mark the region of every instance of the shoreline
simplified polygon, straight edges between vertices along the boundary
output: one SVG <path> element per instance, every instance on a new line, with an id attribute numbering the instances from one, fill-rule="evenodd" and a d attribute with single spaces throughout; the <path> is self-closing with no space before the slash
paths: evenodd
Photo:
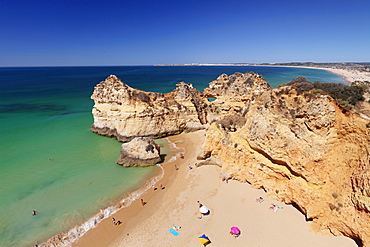
<path id="1" fill-rule="evenodd" d="M 162 64 L 152 65 L 155 66 L 209 66 L 238 66 L 271 67 L 286 67 L 297 68 L 314 69 L 325 70 L 334 74 L 341 76 L 343 82 L 349 83 L 349 84 L 354 82 L 357 81 L 369 81 L 370 83 L 370 72 L 365 72 L 356 70 L 344 69 L 340 68 L 324 67 L 320 67 L 292 65 L 293 66 L 287 65 L 262 64 L 252 64 L 246 63 L 234 64 L 236 63 L 224 64 L 225 63 L 217 64 L 219 63 L 214 64 L 210 63 L 212 64 Z"/>
<path id="2" fill-rule="evenodd" d="M 248 184 L 232 180 L 227 183 L 222 181 L 220 167 L 209 165 L 195 167 L 196 157 L 205 139 L 205 130 L 195 132 L 185 133 L 167 138 L 180 148 L 184 148 L 185 157 L 163 165 L 166 174 L 157 184 L 158 190 L 148 190 L 142 197 L 146 203 L 143 207 L 138 199 L 132 203 L 130 207 L 124 208 L 101 222 L 98 226 L 87 233 L 77 242 L 72 246 L 81 247 L 107 246 L 114 247 L 149 246 L 199 246 L 198 236 L 205 234 L 210 237 L 212 242 L 211 246 L 282 246 L 309 246 L 328 247 L 332 246 L 353 247 L 357 246 L 353 240 L 345 237 L 335 237 L 326 231 L 315 233 L 310 231 L 310 222 L 306 222 L 304 215 L 291 205 L 286 205 L 270 198 L 262 190 L 253 188 Z M 199 218 L 198 200 L 212 210 L 210 215 Z M 241 236 L 235 240 L 228 232 L 231 226 L 239 226 L 242 232 Z M 181 226 L 177 236 L 172 235 L 169 231 L 174 226 Z M 276 212 L 269 209 L 272 203 L 282 207 Z M 123 222 L 118 226 L 113 225 L 111 217 Z M 255 202 L 258 197 L 263 197 L 265 202 L 259 203 Z M 165 186 L 162 191 L 158 186 L 159 182 Z M 192 169 L 187 166 L 191 163 Z"/>
<path id="3" fill-rule="evenodd" d="M 143 186 L 136 190 L 129 193 L 116 204 L 108 207 L 100 209 L 100 211 L 80 224 L 77 225 L 68 230 L 54 236 L 50 238 L 45 242 L 37 245 L 39 247 L 56 246 L 60 247 L 64 247 L 71 246 L 86 234 L 90 231 L 95 228 L 103 221 L 107 219 L 121 210 L 129 207 L 142 195 L 146 193 L 146 191 L 150 189 L 153 186 L 151 185 L 156 183 L 162 179 L 164 174 L 163 167 L 161 173 L 149 179 Z"/>
<path id="4" fill-rule="evenodd" d="M 119 237 L 126 228 L 128 221 L 138 215 L 145 207 L 143 207 L 139 198 L 144 200 L 145 204 L 149 202 L 153 196 L 158 196 L 157 194 L 166 190 L 166 185 L 170 180 L 175 170 L 174 167 L 179 165 L 180 159 L 177 157 L 179 153 L 185 153 L 184 149 L 176 146 L 177 136 L 171 136 L 166 138 L 169 144 L 170 149 L 176 154 L 160 165 L 162 169 L 162 176 L 151 183 L 149 181 L 141 188 L 138 190 L 145 190 L 139 196 L 128 205 L 120 208 L 115 212 L 102 220 L 95 227 L 90 229 L 83 235 L 69 245 L 68 246 L 84 247 L 97 246 L 108 246 L 111 242 L 111 240 Z M 112 218 L 114 218 L 122 223 L 118 225 L 112 224 Z M 164 189 L 160 190 L 160 184 L 164 184 Z M 153 187 L 157 188 L 154 192 Z M 155 178 L 150 179 L 154 180 Z"/>
<path id="5" fill-rule="evenodd" d="M 115 216 L 119 211 L 130 208 L 133 204 L 137 204 L 141 196 L 148 194 L 148 192 L 154 185 L 159 183 L 159 181 L 166 180 L 167 174 L 169 172 L 164 169 L 162 165 L 174 162 L 178 159 L 177 156 L 178 153 L 183 152 L 183 148 L 178 148 L 175 143 L 169 141 L 167 136 L 167 139 L 170 150 L 176 154 L 166 160 L 161 164 L 157 164 L 161 169 L 160 173 L 150 178 L 144 185 L 137 189 L 129 193 L 115 204 L 108 207 L 100 209 L 100 212 L 97 213 L 83 222 L 65 231 L 50 238 L 46 241 L 37 245 L 40 247 L 55 246 L 62 247 L 73 246 L 84 236 L 96 228 L 105 221 L 110 218 Z M 120 220 L 122 222 L 119 226 L 124 226 L 126 221 Z"/>
<path id="6" fill-rule="evenodd" d="M 320 67 L 300 66 L 291 66 L 275 65 L 277 66 L 271 65 L 252 65 L 257 67 L 261 66 L 262 67 L 284 67 L 299 68 L 312 69 L 325 70 L 334 74 L 341 76 L 342 80 L 345 82 L 350 84 L 355 82 L 356 81 L 369 81 L 370 83 L 370 73 L 366 72 L 362 72 L 355 70 L 342 69 L 338 68 Z"/>

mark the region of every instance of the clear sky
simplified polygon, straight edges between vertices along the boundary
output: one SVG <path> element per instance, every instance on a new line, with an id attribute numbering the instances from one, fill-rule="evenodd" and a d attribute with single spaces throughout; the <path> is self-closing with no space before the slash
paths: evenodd
<path id="1" fill-rule="evenodd" d="M 310 61 L 315 62 L 370 62 L 370 0 L 256 0 L 252 1 L 246 0 L 188 0 L 123 0 L 117 1 L 103 0 L 0 0 L 0 66 L 47 66 L 110 65 L 144 65 L 170 63 L 248 63 Z"/>

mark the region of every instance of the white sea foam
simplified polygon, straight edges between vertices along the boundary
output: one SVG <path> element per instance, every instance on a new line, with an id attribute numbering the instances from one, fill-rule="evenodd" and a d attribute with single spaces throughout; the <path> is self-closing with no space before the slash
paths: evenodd
<path id="1" fill-rule="evenodd" d="M 91 229 L 95 228 L 102 220 L 108 218 L 122 208 L 129 206 L 149 189 L 153 187 L 158 181 L 162 179 L 164 175 L 164 170 L 161 164 L 157 165 L 161 168 L 161 173 L 158 175 L 150 179 L 144 186 L 137 190 L 132 192 L 127 196 L 121 200 L 118 204 L 100 210 L 100 212 L 81 224 L 76 226 L 69 230 L 65 232 L 59 234 L 51 238 L 44 243 L 38 245 L 41 247 L 69 247 Z M 167 137 L 166 139 L 171 149 L 177 153 L 169 159 L 168 163 L 175 161 L 180 153 L 184 152 L 186 150 L 182 147 L 178 147 L 173 141 L 172 143 Z"/>
<path id="2" fill-rule="evenodd" d="M 169 160 L 168 162 L 170 163 L 174 161 L 178 158 L 178 154 L 180 154 L 180 153 L 185 151 L 186 150 L 182 147 L 179 147 L 175 144 L 177 143 L 172 142 L 167 138 L 166 137 L 167 142 L 168 142 L 171 149 L 176 151 L 180 151 L 181 152 L 177 152 L 176 155 L 172 156 Z"/>
<path id="3" fill-rule="evenodd" d="M 76 241 L 81 237 L 88 231 L 96 227 L 102 220 L 107 218 L 118 211 L 119 209 L 130 206 L 132 202 L 136 200 L 159 181 L 163 178 L 164 174 L 164 170 L 162 166 L 158 166 L 161 168 L 161 173 L 158 175 L 150 179 L 144 186 L 137 190 L 132 192 L 127 196 L 121 200 L 118 204 L 99 210 L 101 211 L 81 224 L 76 226 L 69 230 L 65 232 L 59 234 L 51 238 L 44 243 L 37 245 L 44 247 L 67 247 L 72 246 L 72 243 Z"/>

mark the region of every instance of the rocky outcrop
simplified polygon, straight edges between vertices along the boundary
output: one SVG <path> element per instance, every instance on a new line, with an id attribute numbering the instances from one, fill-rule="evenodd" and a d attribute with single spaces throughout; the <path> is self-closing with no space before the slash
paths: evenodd
<path id="1" fill-rule="evenodd" d="M 271 88 L 269 84 L 266 81 L 261 75 L 250 72 L 251 73 L 241 73 L 237 72 L 229 76 L 225 74 L 220 75 L 217 79 L 209 83 L 208 87 L 204 89 L 204 93 L 206 97 L 216 97 L 217 100 L 230 102 L 232 101 L 236 102 L 241 101 L 247 101 L 252 98 L 253 95 L 257 95 L 262 92 L 266 91 L 266 90 Z"/>
<path id="2" fill-rule="evenodd" d="M 367 121 L 350 112 L 344 112 L 330 96 L 301 95 L 287 87 L 262 92 L 251 101 L 243 117 L 245 124 L 239 120 L 237 124 L 232 124 L 236 120 L 227 122 L 223 119 L 214 123 L 207 129 L 203 152 L 213 159 L 218 159 L 222 166 L 222 173 L 234 179 L 249 183 L 256 188 L 262 188 L 271 196 L 288 204 L 293 204 L 312 221 L 312 228 L 319 230 L 327 229 L 335 235 L 344 235 L 363 242 L 365 246 L 370 246 L 370 235 L 368 228 L 370 221 L 369 210 L 370 206 L 369 161 L 369 131 L 366 125 Z"/>
<path id="3" fill-rule="evenodd" d="M 245 104 L 252 96 L 254 92 L 259 92 L 270 87 L 263 77 L 251 72 L 246 74 L 237 73 L 229 77 L 225 75 L 220 76 L 218 79 L 211 83 L 209 88 L 205 90 L 205 94 L 192 87 L 192 85 L 181 82 L 176 85 L 176 89 L 172 92 L 166 94 L 146 92 L 136 89 L 130 87 L 113 75 L 109 76 L 106 80 L 99 83 L 95 88 L 91 97 L 95 103 L 93 110 L 94 123 L 91 127 L 92 131 L 99 134 L 114 137 L 121 141 L 131 141 L 134 137 L 143 136 L 153 138 L 157 138 L 180 133 L 184 131 L 192 131 L 206 128 L 209 123 L 232 113 L 238 113 Z M 220 88 L 227 88 L 226 93 L 231 93 L 233 97 L 225 98 L 225 92 L 220 91 Z M 214 97 L 217 99 L 213 102 L 209 102 L 208 97 Z"/>
<path id="4" fill-rule="evenodd" d="M 250 183 L 254 187 L 263 189 L 271 196 L 283 202 L 296 206 L 312 223 L 312 227 L 317 230 L 328 229 L 333 235 L 345 235 L 366 246 L 370 246 L 370 233 L 368 229 L 370 222 L 369 144 L 370 144 L 368 121 L 349 111 L 343 110 L 330 96 L 296 89 L 288 85 L 274 89 L 270 87 L 263 77 L 253 73 L 236 73 L 230 76 L 221 75 L 202 92 L 197 91 L 190 84 L 179 83 L 173 92 L 166 94 L 151 93 L 131 88 L 122 82 L 116 76 L 111 76 L 96 86 L 92 98 L 95 102 L 93 112 L 94 118 L 93 131 L 104 135 L 113 136 L 122 141 L 128 141 L 137 136 L 160 137 L 185 131 L 207 128 L 205 145 L 198 156 L 200 165 L 212 164 L 221 166 L 223 177 Z M 211 102 L 207 99 L 211 97 L 216 99 Z"/>
<path id="5" fill-rule="evenodd" d="M 116 162 L 118 164 L 122 165 L 126 167 L 133 166 L 145 166 L 152 165 L 156 163 L 161 161 L 160 152 L 160 148 L 158 144 L 151 139 L 147 137 L 137 137 L 127 143 L 122 144 L 122 147 L 120 152 L 120 156 Z"/>
<path id="6" fill-rule="evenodd" d="M 247 73 L 235 73 L 229 76 L 225 74 L 220 75 L 217 79 L 209 83 L 208 87 L 204 89 L 204 97 L 214 98 L 216 99 L 208 104 L 208 108 L 207 119 L 210 123 L 214 121 L 233 114 L 242 114 L 241 110 L 247 106 L 249 101 L 253 99 L 254 96 L 272 88 L 270 86 L 262 76 L 251 72 Z"/>
<path id="7" fill-rule="evenodd" d="M 116 76 L 112 75 L 107 78 L 96 86 L 91 97 L 95 103 L 93 110 L 94 122 L 91 127 L 92 131 L 102 135 L 111 136 L 116 138 L 120 141 L 129 141 L 136 137 L 142 136 L 154 138 L 158 138 L 179 133 L 185 131 L 189 131 L 203 129 L 206 122 L 205 116 L 206 112 L 202 111 L 208 100 L 201 97 L 201 92 L 193 88 L 191 84 L 182 83 L 178 83 L 176 88 L 173 92 L 165 94 L 145 92 L 140 90 L 131 88 L 116 77 Z"/>

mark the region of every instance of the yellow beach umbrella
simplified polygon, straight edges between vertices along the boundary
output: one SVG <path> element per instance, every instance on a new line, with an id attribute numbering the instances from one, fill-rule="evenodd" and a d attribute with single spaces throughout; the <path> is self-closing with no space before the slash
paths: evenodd
<path id="1" fill-rule="evenodd" d="M 210 243 L 210 241 L 208 237 L 204 234 L 199 237 L 198 236 L 198 240 L 202 243 L 200 244 L 203 244 L 204 246 Z"/>

